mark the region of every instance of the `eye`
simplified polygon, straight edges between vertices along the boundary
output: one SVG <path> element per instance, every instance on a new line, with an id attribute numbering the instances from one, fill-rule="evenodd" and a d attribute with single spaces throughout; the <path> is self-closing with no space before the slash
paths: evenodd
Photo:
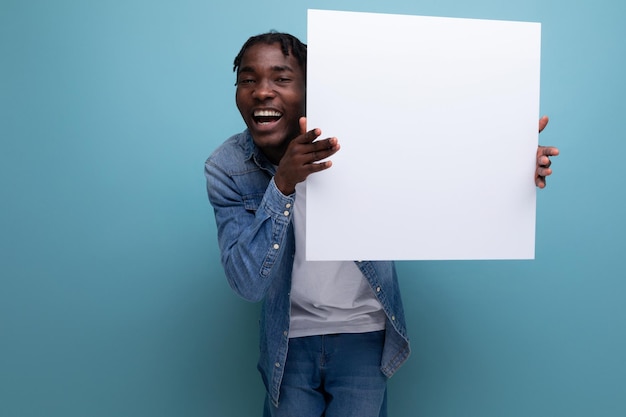
<path id="1" fill-rule="evenodd" d="M 246 79 L 241 79 L 237 81 L 237 85 L 247 85 L 251 84 L 255 82 L 255 80 L 251 78 L 244 78 Z"/>

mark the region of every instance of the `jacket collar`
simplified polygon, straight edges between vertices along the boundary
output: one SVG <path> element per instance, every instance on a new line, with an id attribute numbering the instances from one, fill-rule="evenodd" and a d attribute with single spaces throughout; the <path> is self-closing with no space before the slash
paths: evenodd
<path id="1" fill-rule="evenodd" d="M 247 129 L 242 133 L 246 136 L 243 144 L 245 156 L 246 160 L 252 160 L 258 167 L 267 171 L 274 175 L 276 168 L 267 158 L 262 152 L 254 143 L 253 139 L 248 129 Z"/>

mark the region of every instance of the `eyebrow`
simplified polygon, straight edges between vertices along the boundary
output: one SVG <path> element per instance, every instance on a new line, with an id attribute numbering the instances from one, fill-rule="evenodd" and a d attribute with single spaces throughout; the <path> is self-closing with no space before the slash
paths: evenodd
<path id="1" fill-rule="evenodd" d="M 293 68 L 287 65 L 278 65 L 276 66 L 272 66 L 271 69 L 274 72 L 294 72 Z M 244 66 L 239 69 L 239 73 L 253 73 L 257 71 L 251 66 Z"/>

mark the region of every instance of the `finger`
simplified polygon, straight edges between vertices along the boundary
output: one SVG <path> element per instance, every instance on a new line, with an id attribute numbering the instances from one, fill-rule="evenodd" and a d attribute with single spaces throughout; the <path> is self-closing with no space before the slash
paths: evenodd
<path id="1" fill-rule="evenodd" d="M 299 119 L 300 133 L 301 135 L 305 134 L 306 130 L 306 117 L 302 117 Z"/>
<path id="2" fill-rule="evenodd" d="M 330 137 L 332 138 L 328 138 L 314 142 L 310 145 L 312 145 L 312 151 L 329 150 L 334 148 L 338 145 L 338 141 L 336 137 Z"/>
<path id="3" fill-rule="evenodd" d="M 308 162 L 306 163 L 310 164 L 314 164 L 327 158 L 328 158 L 333 155 L 336 151 L 332 149 L 327 149 L 325 150 L 315 151 L 309 154 Z"/>
<path id="4" fill-rule="evenodd" d="M 549 119 L 547 116 L 544 116 L 539 119 L 539 128 L 538 130 L 540 134 L 543 130 L 544 130 L 548 123 Z"/>
<path id="5" fill-rule="evenodd" d="M 553 169 L 545 167 L 547 168 L 538 168 L 537 171 L 537 176 L 540 178 L 544 178 L 552 174 L 552 170 Z"/>
<path id="6" fill-rule="evenodd" d="M 540 167 L 546 167 L 544 168 L 550 167 L 551 163 L 552 163 L 549 157 L 545 156 L 540 156 L 537 160 L 537 165 Z"/>
<path id="7" fill-rule="evenodd" d="M 559 152 L 558 148 L 549 146 L 539 146 L 537 151 L 537 155 L 538 157 L 543 156 L 558 156 Z"/>
<path id="8" fill-rule="evenodd" d="M 315 128 L 302 134 L 296 139 L 298 143 L 307 144 L 311 144 L 317 138 L 321 135 L 321 131 L 319 128 Z M 301 124 L 301 129 L 303 126 L 303 124 Z"/>
<path id="9" fill-rule="evenodd" d="M 322 171 L 327 169 L 331 167 L 332 165 L 332 161 L 323 161 L 323 162 L 307 164 L 305 169 L 307 169 L 309 174 Z"/>
<path id="10" fill-rule="evenodd" d="M 535 181 L 537 187 L 542 189 L 545 188 L 546 184 L 546 182 L 545 177 L 539 176 L 538 176 Z"/>
<path id="11" fill-rule="evenodd" d="M 321 135 L 321 130 L 318 128 L 313 129 L 310 131 L 306 132 L 307 124 L 307 117 L 300 117 L 299 119 L 300 137 L 295 139 L 298 143 L 310 143 L 314 141 L 318 137 Z"/>
<path id="12" fill-rule="evenodd" d="M 333 138 L 335 137 L 317 141 L 311 144 L 311 147 L 309 153 L 310 158 L 308 163 L 316 162 L 322 160 L 331 156 L 339 150 L 339 146 L 337 138 Z"/>

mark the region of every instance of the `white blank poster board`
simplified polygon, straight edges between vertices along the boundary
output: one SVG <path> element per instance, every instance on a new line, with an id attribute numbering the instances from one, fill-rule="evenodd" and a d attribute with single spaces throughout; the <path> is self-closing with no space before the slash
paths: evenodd
<path id="1" fill-rule="evenodd" d="M 333 168 L 309 176 L 306 182 L 306 256 L 308 260 L 532 259 L 534 255 L 536 192 L 534 174 L 538 134 L 540 66 L 540 23 L 535 23 L 313 10 L 308 10 L 307 129 L 322 128 L 322 138 L 336 136 L 342 149 L 332 158 Z"/>

